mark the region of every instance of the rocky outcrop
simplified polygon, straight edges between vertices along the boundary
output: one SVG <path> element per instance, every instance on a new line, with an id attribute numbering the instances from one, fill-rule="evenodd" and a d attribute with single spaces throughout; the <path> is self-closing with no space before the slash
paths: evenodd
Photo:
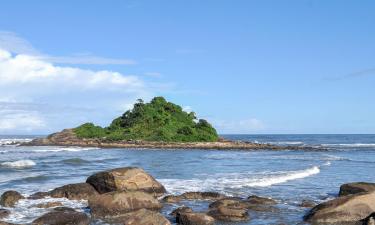
<path id="1" fill-rule="evenodd" d="M 344 196 L 352 194 L 355 194 L 363 192 L 368 192 L 375 191 L 375 183 L 357 182 L 353 182 L 355 183 L 349 183 L 341 185 L 340 188 L 339 196 Z"/>
<path id="2" fill-rule="evenodd" d="M 316 206 L 316 203 L 310 200 L 302 200 L 300 204 L 299 205 L 300 207 L 307 208 L 312 208 Z"/>
<path id="3" fill-rule="evenodd" d="M 0 201 L 0 205 L 4 206 L 5 207 L 14 207 L 14 206 L 20 199 L 24 199 L 24 195 L 23 197 L 19 192 L 15 191 L 5 191 L 1 196 Z"/>
<path id="4" fill-rule="evenodd" d="M 122 192 L 111 192 L 96 196 L 89 199 L 89 206 L 91 210 L 91 214 L 96 218 L 103 218 L 116 216 L 120 216 L 132 211 L 143 209 L 158 210 L 162 208 L 162 204 L 160 204 L 158 200 L 151 195 L 144 192 Z"/>
<path id="5" fill-rule="evenodd" d="M 0 219 L 4 218 L 10 215 L 10 211 L 6 209 L 0 209 Z"/>
<path id="6" fill-rule="evenodd" d="M 178 212 L 176 215 L 176 223 L 180 225 L 213 225 L 215 221 L 216 220 L 212 217 L 204 213 L 190 212 Z"/>
<path id="7" fill-rule="evenodd" d="M 311 211 L 303 218 L 307 221 L 313 224 L 357 224 L 361 221 L 368 217 L 371 213 L 375 212 L 375 192 L 370 192 L 368 193 L 361 193 L 340 197 L 318 205 L 311 209 Z"/>
<path id="8" fill-rule="evenodd" d="M 175 217 L 176 217 L 178 213 L 184 213 L 193 212 L 193 210 L 189 207 L 184 206 L 180 207 L 172 211 L 170 214 L 171 215 Z"/>
<path id="9" fill-rule="evenodd" d="M 115 191 L 140 191 L 150 193 L 156 196 L 160 196 L 166 193 L 166 188 L 157 181 L 150 175 L 146 173 L 143 169 L 134 167 L 127 167 L 123 168 L 119 168 L 111 170 L 100 172 L 93 175 L 88 178 L 86 182 L 92 185 L 99 193 L 103 193 Z"/>
<path id="10" fill-rule="evenodd" d="M 164 217 L 164 216 L 157 212 L 148 210 L 146 209 L 140 209 L 135 211 L 134 211 L 117 218 L 114 218 L 114 222 L 129 225 L 171 225 L 170 221 Z"/>
<path id="11" fill-rule="evenodd" d="M 37 219 L 32 222 L 32 225 L 64 225 L 62 224 L 69 225 L 86 225 L 90 224 L 90 218 L 85 214 L 80 212 L 70 211 L 53 211 L 43 215 Z"/>
<path id="12" fill-rule="evenodd" d="M 94 196 L 98 194 L 94 187 L 87 183 L 77 183 L 75 184 L 70 184 L 62 186 L 53 190 L 48 193 L 51 197 L 56 198 L 66 198 L 72 200 L 88 200 L 89 198 Z"/>
<path id="13" fill-rule="evenodd" d="M 222 199 L 228 197 L 226 196 L 216 192 L 187 192 L 180 195 L 170 195 L 166 196 L 161 200 L 168 203 L 175 203 L 179 202 L 183 200 L 217 200 Z"/>

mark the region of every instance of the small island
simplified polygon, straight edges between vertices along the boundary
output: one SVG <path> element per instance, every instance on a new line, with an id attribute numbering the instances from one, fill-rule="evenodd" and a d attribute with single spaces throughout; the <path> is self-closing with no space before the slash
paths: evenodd
<path id="1" fill-rule="evenodd" d="M 112 148 L 149 148 L 208 149 L 268 149 L 272 150 L 293 149 L 306 149 L 305 147 L 297 146 L 280 146 L 242 141 L 225 140 L 219 136 L 215 128 L 206 119 L 198 119 L 194 112 L 185 112 L 181 106 L 168 101 L 162 97 L 156 97 L 147 103 L 140 99 L 135 103 L 133 108 L 127 111 L 119 117 L 114 119 L 109 126 L 103 128 L 92 123 L 85 123 L 75 128 L 67 129 L 50 135 L 45 138 L 36 139 L 22 145 L 40 146 L 49 145 Z"/>

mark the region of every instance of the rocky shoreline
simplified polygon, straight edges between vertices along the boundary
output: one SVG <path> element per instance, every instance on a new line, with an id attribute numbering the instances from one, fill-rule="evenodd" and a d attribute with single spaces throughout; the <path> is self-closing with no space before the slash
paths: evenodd
<path id="1" fill-rule="evenodd" d="M 251 221 L 251 214 L 256 213 L 278 213 L 278 201 L 270 198 L 252 195 L 246 198 L 233 197 L 214 192 L 187 192 L 180 195 L 166 195 L 167 191 L 164 186 L 141 168 L 133 167 L 124 167 L 96 173 L 88 177 L 85 183 L 71 184 L 56 188 L 47 192 L 39 192 L 26 197 L 15 191 L 10 190 L 2 193 L 0 200 L 0 211 L 0 225 L 15 225 L 4 221 L 12 215 L 12 210 L 21 200 L 30 199 L 56 198 L 55 202 L 42 203 L 34 206 L 40 208 L 47 208 L 48 212 L 33 220 L 32 225 L 61 225 L 66 224 L 87 225 L 93 222 L 103 221 L 109 224 L 142 225 L 170 225 L 174 223 L 180 225 L 212 225 L 217 223 L 224 224 L 230 224 L 241 221 Z M 338 198 L 316 205 L 308 200 L 302 200 L 300 207 L 311 208 L 306 215 L 301 215 L 306 223 L 316 225 L 320 224 L 333 225 L 373 225 L 375 221 L 375 183 L 366 183 L 361 182 L 341 185 Z M 86 200 L 88 207 L 85 213 L 63 206 L 58 198 L 66 198 L 70 200 Z M 209 203 L 207 209 L 203 211 L 196 211 L 183 205 L 183 201 L 205 201 Z M 174 205 L 174 210 L 167 216 L 158 212 L 167 205 Z"/>
<path id="2" fill-rule="evenodd" d="M 88 147 L 111 148 L 135 148 L 140 149 L 144 148 L 151 149 L 208 149 L 229 150 L 233 149 L 246 150 L 326 150 L 322 148 L 300 146 L 283 146 L 267 144 L 263 144 L 243 141 L 222 140 L 215 142 L 162 142 L 140 141 L 110 141 L 98 139 L 82 138 L 77 137 L 72 129 L 66 129 L 60 132 L 52 134 L 44 138 L 39 138 L 26 143 L 21 143 L 22 146 L 67 146 Z"/>

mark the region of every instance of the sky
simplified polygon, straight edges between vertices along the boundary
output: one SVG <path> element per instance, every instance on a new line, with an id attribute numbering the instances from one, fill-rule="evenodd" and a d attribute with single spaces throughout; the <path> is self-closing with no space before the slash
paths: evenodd
<path id="1" fill-rule="evenodd" d="M 79 1 L 5 0 L 0 2 L 0 134 L 46 134 L 89 121 L 104 126 L 130 108 L 138 97 L 148 101 L 155 96 L 163 96 L 168 100 L 183 106 L 185 110 L 196 112 L 197 116 L 206 119 L 214 125 L 221 134 L 254 134 L 375 133 L 375 13 L 375 1 L 323 0 L 238 0 L 234 1 L 224 0 L 169 0 L 149 1 L 141 0 Z"/>

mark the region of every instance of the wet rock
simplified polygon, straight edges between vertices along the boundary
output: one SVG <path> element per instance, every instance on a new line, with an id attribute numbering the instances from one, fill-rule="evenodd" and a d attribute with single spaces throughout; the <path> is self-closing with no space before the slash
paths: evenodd
<path id="1" fill-rule="evenodd" d="M 175 217 L 176 217 L 178 213 L 184 213 L 193 212 L 193 210 L 189 207 L 181 206 L 183 207 L 180 207 L 172 211 L 170 214 L 171 215 Z"/>
<path id="2" fill-rule="evenodd" d="M 89 199 L 89 206 L 91 210 L 91 214 L 96 218 L 102 218 L 116 216 L 120 216 L 126 213 L 137 210 L 143 208 L 153 210 L 158 210 L 162 208 L 162 204 L 160 204 L 158 200 L 151 195 L 143 192 L 110 192 L 101 195 L 95 196 Z"/>
<path id="3" fill-rule="evenodd" d="M 164 202 L 171 203 L 175 203 L 179 202 L 183 200 L 183 197 L 181 196 L 171 195 L 167 195 L 169 196 L 165 196 L 162 200 Z"/>
<path id="4" fill-rule="evenodd" d="M 32 222 L 32 225 L 88 225 L 90 222 L 90 218 L 85 214 L 80 212 L 66 211 L 53 211 L 43 215 L 37 219 Z"/>
<path id="5" fill-rule="evenodd" d="M 366 193 L 361 193 L 349 195 L 337 198 L 323 203 L 318 205 L 311 209 L 309 213 L 304 217 L 304 220 L 313 224 L 355 224 L 364 219 L 368 217 L 371 213 L 375 212 L 375 192 L 364 192 Z"/>
<path id="6" fill-rule="evenodd" d="M 140 209 L 126 214 L 120 217 L 114 219 L 115 222 L 127 225 L 171 225 L 170 221 L 167 219 L 161 214 L 157 212 L 148 210 L 146 209 Z"/>
<path id="7" fill-rule="evenodd" d="M 167 192 L 164 187 L 150 175 L 146 173 L 143 169 L 134 167 L 126 167 L 124 168 L 119 168 L 102 172 L 97 173 L 89 177 L 86 182 L 90 184 L 100 193 L 105 193 L 115 191 L 141 191 L 151 193 L 156 196 L 160 196 Z"/>
<path id="8" fill-rule="evenodd" d="M 230 198 L 226 198 L 218 200 L 214 202 L 209 205 L 209 208 L 217 208 L 222 206 L 227 207 L 241 208 L 245 209 L 250 205 L 248 204 L 250 203 L 246 202 L 240 198 L 232 197 L 228 197 Z"/>
<path id="9" fill-rule="evenodd" d="M 66 198 L 72 200 L 86 200 L 93 196 L 97 195 L 98 193 L 95 189 L 94 187 L 87 183 L 78 183 L 74 184 L 70 184 L 59 187 L 53 190 L 49 193 L 50 196 L 54 198 Z"/>
<path id="10" fill-rule="evenodd" d="M 256 196 L 254 195 L 247 197 L 247 201 L 252 204 L 256 204 L 269 205 L 274 205 L 278 203 L 274 200 L 270 198 Z"/>
<path id="11" fill-rule="evenodd" d="M 247 209 L 252 211 L 263 212 L 276 212 L 281 211 L 278 208 L 274 207 L 271 205 L 266 205 L 252 204 L 248 204 Z"/>
<path id="12" fill-rule="evenodd" d="M 216 200 L 225 198 L 226 196 L 216 192 L 187 192 L 183 194 L 180 196 L 184 199 L 191 200 Z"/>
<path id="13" fill-rule="evenodd" d="M 249 216 L 247 210 L 247 209 L 232 207 L 234 206 L 222 206 L 215 208 L 211 209 L 208 213 L 208 215 L 218 220 L 225 221 L 230 221 L 234 222 L 239 221 L 244 221 L 249 220 Z"/>
<path id="14" fill-rule="evenodd" d="M 4 206 L 5 207 L 14 207 L 14 206 L 20 199 L 24 199 L 24 198 L 19 192 L 15 191 L 7 191 L 3 193 L 0 199 L 0 205 Z"/>
<path id="15" fill-rule="evenodd" d="M 364 192 L 370 192 L 375 191 L 375 183 L 357 182 L 353 182 L 355 183 L 349 183 L 341 185 L 340 188 L 339 196 L 344 196 L 348 195 L 353 194 Z"/>
<path id="16" fill-rule="evenodd" d="M 28 199 L 41 199 L 46 197 L 49 196 L 49 192 L 39 192 L 35 193 L 29 196 Z"/>
<path id="17" fill-rule="evenodd" d="M 300 207 L 307 208 L 312 208 L 317 205 L 316 204 L 316 203 L 310 200 L 302 200 L 302 201 L 299 205 Z"/>
<path id="18" fill-rule="evenodd" d="M 0 209 L 0 219 L 7 217 L 10 213 L 10 211 L 6 209 Z"/>
<path id="19" fill-rule="evenodd" d="M 76 210 L 72 208 L 61 206 L 63 207 L 56 207 L 52 209 L 55 211 L 68 211 L 75 212 Z"/>
<path id="20" fill-rule="evenodd" d="M 48 202 L 46 203 L 41 203 L 34 205 L 34 207 L 39 208 L 49 208 L 61 206 L 64 205 L 60 202 Z"/>
<path id="21" fill-rule="evenodd" d="M 216 220 L 212 217 L 204 213 L 188 212 L 178 212 L 176 215 L 176 223 L 180 225 L 213 225 L 215 221 Z"/>

